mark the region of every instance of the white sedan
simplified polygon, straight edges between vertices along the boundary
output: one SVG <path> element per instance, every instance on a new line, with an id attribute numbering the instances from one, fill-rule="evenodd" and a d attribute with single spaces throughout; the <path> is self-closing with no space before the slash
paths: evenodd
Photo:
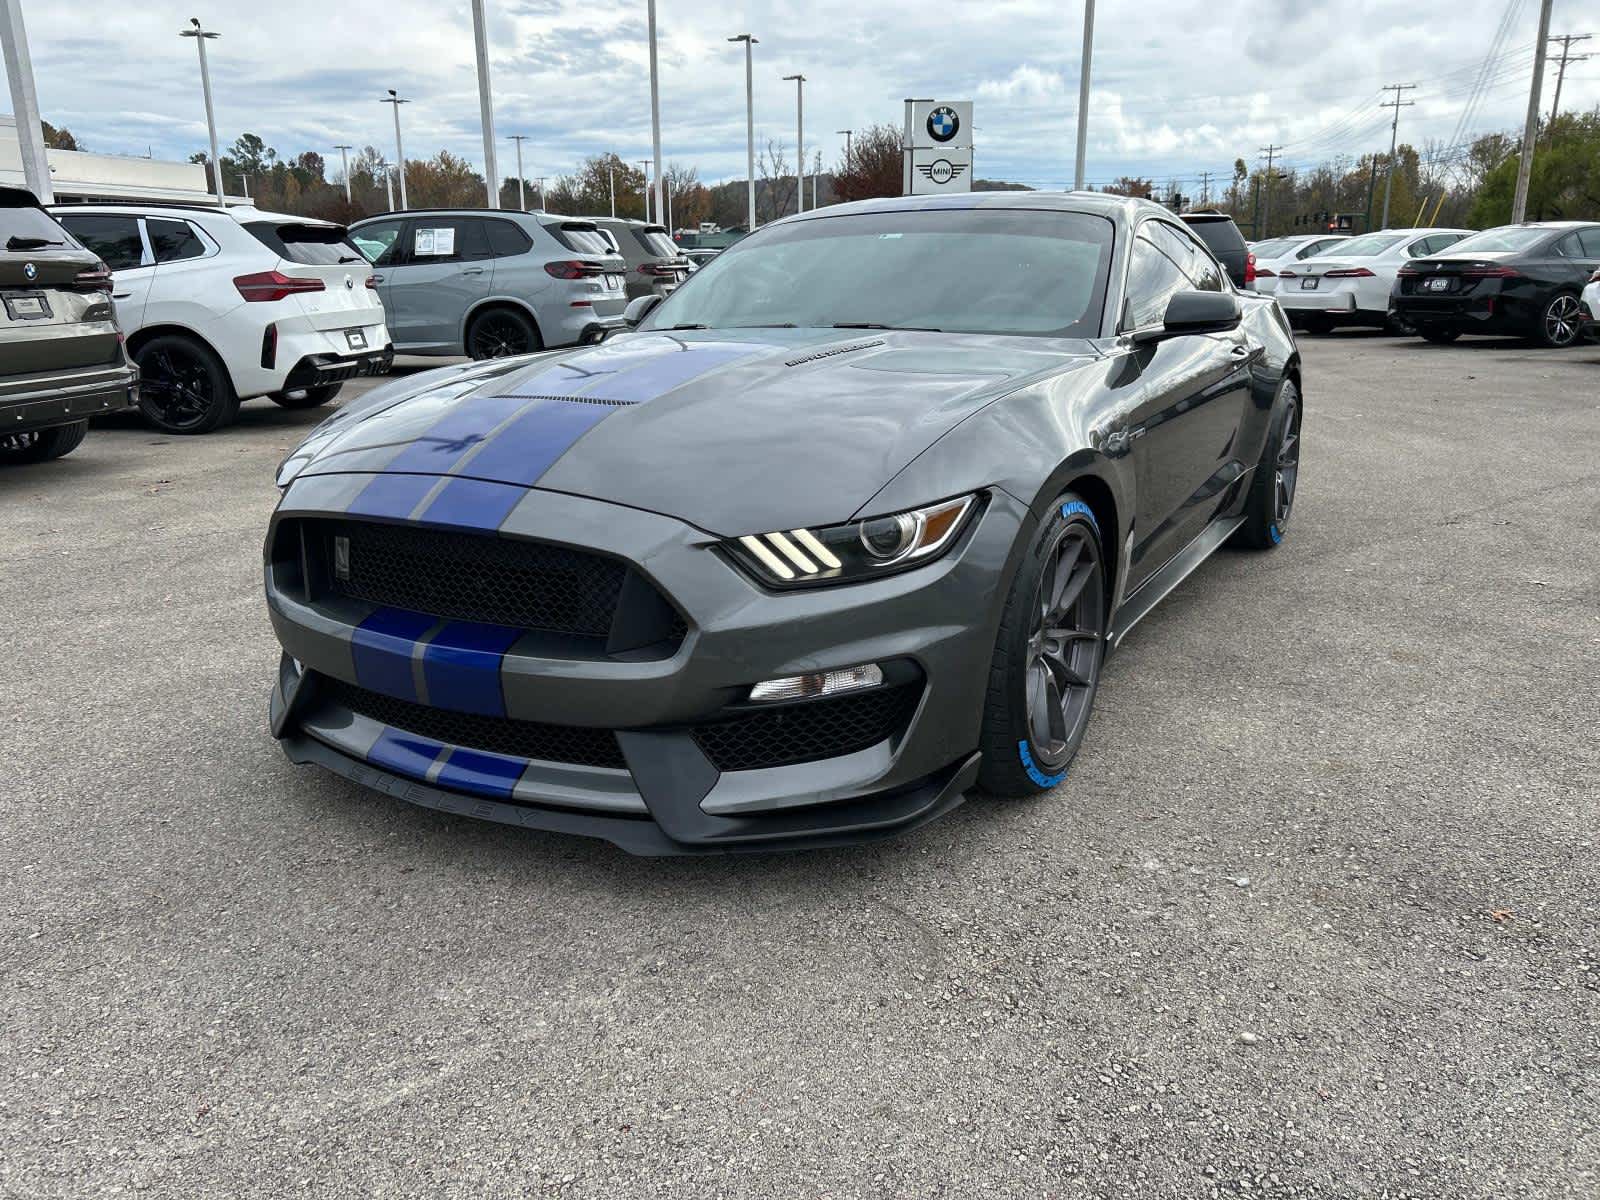
<path id="1" fill-rule="evenodd" d="M 1297 262 L 1330 249 L 1338 243 L 1350 239 L 1348 234 L 1321 233 L 1293 235 L 1270 239 L 1252 244 L 1250 248 L 1255 257 L 1255 273 L 1250 287 L 1259 294 L 1274 294 L 1277 288 L 1278 273 Z"/>
<path id="2" fill-rule="evenodd" d="M 1600 270 L 1596 270 L 1591 276 L 1581 295 L 1582 311 L 1586 331 L 1591 338 L 1600 338 Z"/>
<path id="3" fill-rule="evenodd" d="M 1389 313 L 1389 301 L 1399 268 L 1410 260 L 1441 252 L 1472 231 L 1459 229 L 1429 228 L 1384 230 L 1349 239 L 1278 272 L 1277 300 L 1295 326 L 1317 334 L 1341 325 L 1368 325 L 1403 333 L 1411 331 L 1395 324 Z"/>

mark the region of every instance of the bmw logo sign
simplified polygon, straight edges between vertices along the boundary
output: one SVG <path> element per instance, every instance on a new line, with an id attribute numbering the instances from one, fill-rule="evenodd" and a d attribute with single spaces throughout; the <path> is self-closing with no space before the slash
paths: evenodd
<path id="1" fill-rule="evenodd" d="M 25 278 L 30 281 L 34 280 L 37 275 L 37 270 L 36 265 L 30 262 L 23 265 L 23 273 Z"/>
<path id="2" fill-rule="evenodd" d="M 926 123 L 927 131 L 933 140 L 940 143 L 947 143 L 956 136 L 960 127 L 959 115 L 950 106 L 939 106 L 930 113 Z"/>
<path id="3" fill-rule="evenodd" d="M 353 290 L 353 280 L 351 276 L 347 274 L 342 281 L 347 290 Z"/>

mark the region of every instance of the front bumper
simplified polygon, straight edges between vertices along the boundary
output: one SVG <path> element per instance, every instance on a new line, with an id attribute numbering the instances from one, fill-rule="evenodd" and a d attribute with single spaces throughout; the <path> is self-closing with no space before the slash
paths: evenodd
<path id="1" fill-rule="evenodd" d="M 484 752 L 480 734 L 452 734 L 459 720 L 408 729 L 415 707 L 385 721 L 326 698 L 350 695 L 341 685 L 409 690 L 414 664 L 426 654 L 401 641 L 388 665 L 375 663 L 364 610 L 297 595 L 274 564 L 273 539 L 283 522 L 344 516 L 373 476 L 302 477 L 288 488 L 268 540 L 268 610 L 285 653 L 273 699 L 273 731 L 295 762 L 315 762 L 414 803 L 526 826 L 602 837 L 637 853 L 678 853 L 820 845 L 882 837 L 914 827 L 959 803 L 976 774 L 979 725 L 1010 556 L 1029 517 L 1023 505 L 997 492 L 947 555 L 922 569 L 865 583 L 776 594 L 760 588 L 714 550 L 716 540 L 673 519 L 572 496 L 521 489 L 499 535 L 560 543 L 620 560 L 645 577 L 683 614 L 681 642 L 669 652 L 631 655 L 573 654 L 512 629 L 492 669 L 497 717 L 508 724 L 616 737 L 620 761 L 589 764 Z M 761 680 L 869 663 L 880 663 L 915 693 L 907 717 L 876 742 L 798 761 L 729 767 L 705 741 L 706 729 L 756 711 L 746 704 L 749 685 Z M 437 713 L 445 688 L 425 697 Z"/>
<path id="2" fill-rule="evenodd" d="M 69 372 L 43 377 L 33 375 L 0 380 L 0 434 L 26 433 L 58 426 L 136 407 L 138 395 L 138 371 L 131 363 Z"/>

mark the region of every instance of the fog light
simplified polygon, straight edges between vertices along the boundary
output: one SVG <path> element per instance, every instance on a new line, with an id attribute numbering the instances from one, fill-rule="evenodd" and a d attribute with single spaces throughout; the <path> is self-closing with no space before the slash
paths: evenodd
<path id="1" fill-rule="evenodd" d="M 749 699 L 753 702 L 769 702 L 821 697 L 879 686 L 883 684 L 883 672 L 876 663 L 861 666 L 769 680 L 752 686 Z"/>

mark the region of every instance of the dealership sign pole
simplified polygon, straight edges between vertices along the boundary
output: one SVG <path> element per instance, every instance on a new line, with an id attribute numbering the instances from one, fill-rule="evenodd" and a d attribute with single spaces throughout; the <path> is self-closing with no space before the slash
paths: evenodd
<path id="1" fill-rule="evenodd" d="M 483 0 L 472 0 L 478 82 L 480 99 L 482 133 L 485 156 L 485 178 L 488 207 L 494 210 L 500 208 L 499 195 L 500 190 L 496 152 L 487 39 Z"/>
<path id="2" fill-rule="evenodd" d="M 1081 191 L 1085 184 L 1087 125 L 1090 88 L 1095 0 L 1086 0 L 1085 7 L 1082 54 L 1080 68 L 1080 83 L 1074 182 L 1074 191 Z"/>
<path id="3" fill-rule="evenodd" d="M 21 0 L 0 0 L 0 47 L 12 98 L 25 185 L 42 204 L 53 203 L 54 198 L 31 64 L 21 8 Z"/>
<path id="4" fill-rule="evenodd" d="M 400 209 L 404 210 L 408 207 L 405 176 L 405 164 L 399 114 L 399 106 L 410 101 L 399 97 L 394 89 L 388 89 L 389 98 L 381 102 L 392 103 L 393 108 L 397 154 L 397 171 L 399 183 Z"/>
<path id="5" fill-rule="evenodd" d="M 753 108 L 753 63 L 752 46 L 760 41 L 748 32 L 729 38 L 730 42 L 743 42 L 745 47 L 747 109 L 747 187 L 748 197 L 747 232 L 753 232 L 756 227 L 756 206 Z"/>
<path id="6" fill-rule="evenodd" d="M 923 195 L 970 192 L 973 175 L 972 101 L 943 101 L 931 99 L 906 99 L 905 104 L 903 190 L 906 195 Z"/>
<path id="7" fill-rule="evenodd" d="M 197 43 L 211 153 L 211 161 L 215 182 L 215 189 L 219 205 L 225 205 L 225 197 L 212 94 L 205 42 L 220 37 L 218 33 L 205 31 L 197 18 L 191 18 L 191 30 L 180 31 L 180 36 L 195 38 Z M 21 0 L 15 0 L 19 7 Z"/>

